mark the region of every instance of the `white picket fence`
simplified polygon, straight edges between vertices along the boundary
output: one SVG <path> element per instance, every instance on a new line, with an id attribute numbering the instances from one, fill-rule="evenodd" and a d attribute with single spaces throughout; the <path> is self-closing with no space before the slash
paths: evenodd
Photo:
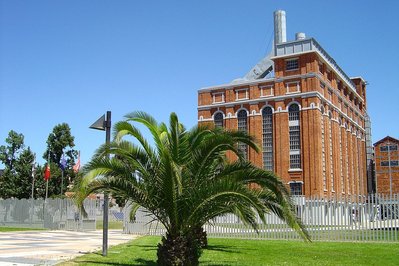
<path id="1" fill-rule="evenodd" d="M 306 227 L 313 241 L 399 241 L 399 193 L 391 197 L 386 196 L 376 195 L 352 197 L 339 197 L 329 198 L 313 197 L 309 198 L 299 197 L 294 197 L 295 206 L 296 212 Z M 273 214 L 266 215 L 266 224 L 258 218 L 259 228 L 258 232 L 246 225 L 242 223 L 238 217 L 232 214 L 228 214 L 217 218 L 205 225 L 205 229 L 209 237 L 257 239 L 300 239 L 299 235 L 286 225 L 283 221 Z M 164 227 L 143 209 L 139 209 L 134 222 L 128 221 L 129 213 L 129 209 L 125 209 L 124 232 L 127 233 L 143 235 L 161 235 L 165 233 Z"/>

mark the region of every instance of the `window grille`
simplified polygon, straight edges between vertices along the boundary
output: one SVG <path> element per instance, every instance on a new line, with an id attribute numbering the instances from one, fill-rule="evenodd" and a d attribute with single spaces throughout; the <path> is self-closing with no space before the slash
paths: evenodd
<path id="1" fill-rule="evenodd" d="M 290 168 L 293 169 L 297 169 L 301 168 L 300 142 L 300 127 L 299 106 L 296 104 L 292 104 L 289 108 L 289 134 L 290 156 Z"/>
<path id="2" fill-rule="evenodd" d="M 302 183 L 298 183 L 300 182 L 296 183 L 290 183 L 290 187 L 291 195 L 303 195 L 302 188 Z"/>
<path id="3" fill-rule="evenodd" d="M 325 153 L 325 137 L 324 118 L 324 108 L 322 105 L 321 126 L 321 135 L 322 153 L 322 166 L 323 184 L 323 189 L 326 190 L 327 190 L 326 172 Z"/>
<path id="4" fill-rule="evenodd" d="M 218 127 L 222 128 L 224 127 L 224 123 L 223 114 L 220 112 L 219 112 L 215 114 L 214 117 L 214 123 L 215 127 Z"/>
<path id="5" fill-rule="evenodd" d="M 238 130 L 240 131 L 247 132 L 247 114 L 246 110 L 242 110 L 237 113 L 238 126 Z M 243 153 L 244 157 L 244 158 L 248 158 L 248 148 L 246 144 L 240 142 L 238 145 L 239 150 Z"/>
<path id="6" fill-rule="evenodd" d="M 290 60 L 286 60 L 286 70 L 295 70 L 299 68 L 299 63 L 298 59 L 292 59 Z"/>
<path id="7" fill-rule="evenodd" d="M 273 120 L 272 109 L 269 107 L 265 107 L 262 112 L 263 120 L 263 163 L 264 169 L 271 171 L 273 171 Z"/>
<path id="8" fill-rule="evenodd" d="M 344 133 L 346 133 L 345 140 L 345 150 L 346 168 L 346 183 L 347 193 L 350 193 L 349 180 L 350 179 L 349 174 L 349 162 L 348 145 L 348 132 L 344 130 Z M 347 125 L 345 121 L 344 126 L 344 128 L 347 129 Z"/>
<path id="9" fill-rule="evenodd" d="M 299 106 L 296 104 L 292 104 L 291 106 L 290 104 L 289 111 L 289 121 L 295 121 L 295 120 L 299 121 Z"/>
<path id="10" fill-rule="evenodd" d="M 344 190 L 344 179 L 343 168 L 344 168 L 343 164 L 342 143 L 342 132 L 343 128 L 341 127 L 342 123 L 342 117 L 340 117 L 339 120 L 339 124 L 340 126 L 338 130 L 339 132 L 339 144 L 340 162 L 340 166 L 341 184 L 341 191 L 343 194 Z"/>
<path id="11" fill-rule="evenodd" d="M 301 167 L 301 159 L 300 154 L 290 154 L 290 168 L 293 169 L 300 169 Z"/>
<path id="12" fill-rule="evenodd" d="M 381 161 L 380 165 L 381 163 L 381 166 L 389 166 L 389 161 Z"/>
<path id="13" fill-rule="evenodd" d="M 299 125 L 297 126 L 290 126 L 290 136 L 289 134 L 290 142 L 290 150 L 300 150 L 300 129 Z"/>
<path id="14" fill-rule="evenodd" d="M 388 145 L 384 146 L 380 146 L 380 150 L 381 152 L 385 152 L 389 150 L 390 151 L 396 151 L 398 149 L 398 145 Z"/>
<path id="15" fill-rule="evenodd" d="M 355 152 L 353 151 L 356 151 L 354 140 L 354 138 L 352 134 L 350 135 L 352 150 L 351 159 L 351 163 L 352 181 L 352 193 L 355 193 Z M 353 132 L 353 126 L 351 126 L 351 132 Z"/>
<path id="16" fill-rule="evenodd" d="M 329 146 L 330 164 L 330 169 L 331 187 L 331 191 L 334 191 L 334 169 L 333 152 L 333 147 L 332 130 L 332 119 L 331 121 L 332 115 L 330 111 L 329 114 Z"/>
<path id="17" fill-rule="evenodd" d="M 381 161 L 380 165 L 385 167 L 388 166 L 397 166 L 399 165 L 399 161 L 395 160 L 391 160 L 389 165 L 389 161 Z"/>

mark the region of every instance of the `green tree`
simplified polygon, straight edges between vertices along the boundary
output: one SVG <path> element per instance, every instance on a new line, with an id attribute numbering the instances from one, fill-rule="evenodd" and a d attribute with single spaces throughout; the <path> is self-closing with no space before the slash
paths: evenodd
<path id="1" fill-rule="evenodd" d="M 169 127 L 164 123 L 159 124 L 150 116 L 141 112 L 135 112 L 126 116 L 126 120 L 117 123 L 114 128 L 115 135 L 112 143 L 101 147 L 85 168 L 85 176 L 79 184 L 76 196 L 77 203 L 81 206 L 84 199 L 88 194 L 99 191 L 107 191 L 132 202 L 132 217 L 139 206 L 144 207 L 164 225 L 167 231 L 158 247 L 158 265 L 197 265 L 201 251 L 201 242 L 197 232 L 208 221 L 220 215 L 234 213 L 245 223 L 258 230 L 257 215 L 265 222 L 265 214 L 272 211 L 284 220 L 305 239 L 309 238 L 300 221 L 295 215 L 288 190 L 280 179 L 272 173 L 259 168 L 244 160 L 237 143 L 241 142 L 258 151 L 254 139 L 243 132 L 225 131 L 219 128 L 199 127 L 187 131 L 173 112 L 170 117 Z M 155 147 L 150 145 L 139 130 L 133 125 L 134 121 L 143 125 L 151 132 Z M 230 161 L 225 158 L 228 151 L 238 156 L 238 161 Z M 135 142 L 128 141 L 125 137 L 133 137 Z"/>
<path id="2" fill-rule="evenodd" d="M 35 158 L 34 154 L 29 147 L 25 148 L 23 134 L 16 133 L 15 131 L 11 130 L 6 140 L 7 146 L 0 146 L 0 160 L 5 166 L 4 172 L 0 179 L 0 197 L 5 198 L 30 198 L 31 194 L 32 180 L 32 168 Z"/>
<path id="3" fill-rule="evenodd" d="M 60 164 L 63 153 L 66 161 L 66 167 L 64 173 L 63 192 L 65 192 L 68 185 L 72 183 L 76 175 L 73 171 L 72 167 L 75 163 L 75 160 L 77 157 L 78 152 L 72 148 L 75 146 L 74 141 L 74 136 L 72 136 L 70 127 L 67 123 L 63 123 L 55 126 L 52 131 L 49 135 L 47 139 L 47 148 L 42 157 L 46 160 L 50 159 L 51 177 L 49 181 L 49 187 L 48 196 L 57 196 L 61 194 L 61 185 L 62 171 L 60 168 Z"/>
<path id="4" fill-rule="evenodd" d="M 35 171 L 34 190 L 34 198 L 45 198 L 45 190 L 46 184 L 44 178 L 44 167 L 43 167 L 40 165 L 36 165 Z"/>
<path id="5" fill-rule="evenodd" d="M 13 184 L 15 187 L 16 193 L 15 197 L 20 198 L 31 198 L 32 178 L 32 166 L 35 160 L 35 156 L 32 152 L 29 147 L 23 151 L 20 155 L 15 167 L 16 173 L 17 173 L 15 181 Z"/>
<path id="6" fill-rule="evenodd" d="M 8 135 L 6 139 L 7 146 L 1 145 L 0 148 L 0 160 L 10 171 L 14 171 L 15 162 L 17 159 L 19 154 L 23 151 L 24 147 L 24 138 L 23 134 L 18 133 L 13 130 L 11 130 Z"/>

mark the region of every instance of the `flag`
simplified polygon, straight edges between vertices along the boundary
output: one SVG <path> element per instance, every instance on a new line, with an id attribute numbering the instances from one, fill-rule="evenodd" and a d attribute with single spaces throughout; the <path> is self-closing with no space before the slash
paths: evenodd
<path id="1" fill-rule="evenodd" d="M 32 164 L 32 173 L 31 171 L 32 175 L 32 180 L 36 179 L 35 178 L 36 172 L 35 159 Z"/>
<path id="2" fill-rule="evenodd" d="M 60 163 L 60 167 L 62 170 L 63 172 L 66 168 L 67 164 L 66 160 L 64 156 L 64 154 L 62 154 L 62 157 Z"/>
<path id="3" fill-rule="evenodd" d="M 47 182 L 50 178 L 50 174 L 51 176 L 50 171 L 50 167 L 49 163 L 47 163 L 44 173 L 44 178 Z"/>
<path id="4" fill-rule="evenodd" d="M 73 171 L 76 173 L 78 173 L 80 168 L 80 150 L 78 154 L 78 159 L 76 163 L 73 167 Z"/>

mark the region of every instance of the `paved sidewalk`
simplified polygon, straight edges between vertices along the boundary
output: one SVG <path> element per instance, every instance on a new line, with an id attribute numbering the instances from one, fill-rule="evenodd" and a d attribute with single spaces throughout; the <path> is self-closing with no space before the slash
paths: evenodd
<path id="1" fill-rule="evenodd" d="M 53 265 L 62 261 L 68 260 L 86 253 L 102 249 L 102 230 L 97 231 L 86 232 L 64 231 L 35 231 L 13 232 L 0 232 L 0 266 L 11 265 L 19 266 L 34 265 Z M 123 234 L 121 230 L 110 230 L 108 236 L 108 246 L 115 245 L 126 242 L 138 236 Z"/>

